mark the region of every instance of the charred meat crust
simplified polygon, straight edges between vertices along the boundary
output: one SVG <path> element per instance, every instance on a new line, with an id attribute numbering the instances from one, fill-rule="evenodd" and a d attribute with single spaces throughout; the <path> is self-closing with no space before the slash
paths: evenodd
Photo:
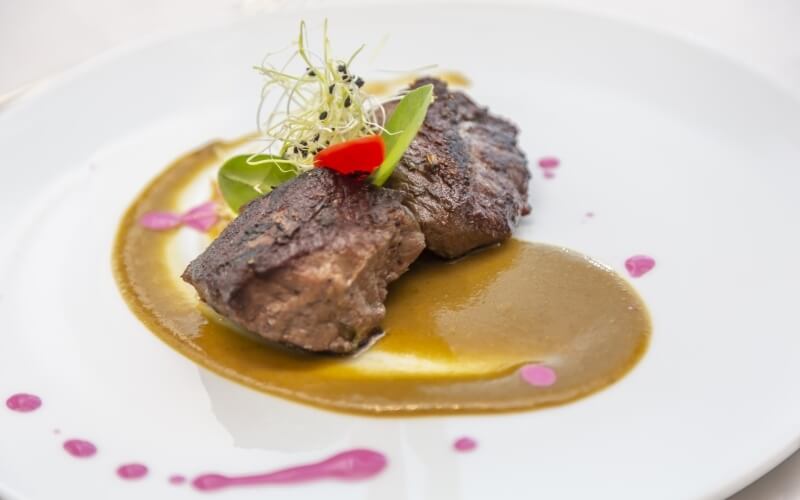
<path id="1" fill-rule="evenodd" d="M 517 144 L 518 129 L 511 123 L 489 113 L 487 109 L 477 105 L 463 93 L 449 91 L 445 82 L 426 77 L 413 83 L 412 88 L 430 83 L 434 85 L 435 99 L 428 111 L 424 124 L 387 183 L 387 187 L 406 193 L 405 203 L 415 215 L 425 236 L 427 249 L 446 258 L 455 258 L 477 248 L 499 242 L 509 237 L 519 218 L 530 211 L 527 199 L 530 175 L 525 156 Z"/>
<path id="2" fill-rule="evenodd" d="M 182 277 L 197 289 L 202 299 L 218 312 L 235 323 L 268 339 L 315 351 L 352 352 L 378 330 L 385 313 L 384 302 L 388 284 L 401 275 L 424 249 L 424 239 L 410 211 L 401 204 L 402 194 L 392 190 L 374 188 L 357 179 L 342 176 L 324 169 L 316 169 L 280 186 L 269 195 L 250 202 L 208 249 L 188 266 Z"/>

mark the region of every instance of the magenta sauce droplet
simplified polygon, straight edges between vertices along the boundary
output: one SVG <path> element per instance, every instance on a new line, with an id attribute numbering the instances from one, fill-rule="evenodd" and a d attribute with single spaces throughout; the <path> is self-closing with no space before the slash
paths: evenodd
<path id="1" fill-rule="evenodd" d="M 544 178 L 549 179 L 553 179 L 555 176 L 554 168 L 555 169 L 560 165 L 560 161 L 557 157 L 548 156 L 547 157 L 543 157 L 538 160 L 538 166 L 542 169 Z"/>
<path id="2" fill-rule="evenodd" d="M 175 485 L 180 485 L 186 482 L 186 480 L 185 476 L 177 474 L 173 475 L 168 478 L 169 483 Z"/>
<path id="3" fill-rule="evenodd" d="M 71 439 L 63 442 L 63 448 L 72 456 L 80 458 L 87 458 L 96 454 L 97 450 L 96 446 L 92 443 L 81 439 Z"/>
<path id="4" fill-rule="evenodd" d="M 6 401 L 6 407 L 13 411 L 25 413 L 37 410 L 41 405 L 41 399 L 35 395 L 24 393 L 18 393 L 9 397 Z"/>
<path id="5" fill-rule="evenodd" d="M 461 437 L 455 441 L 453 445 L 454 449 L 460 452 L 466 452 L 474 450 L 477 446 L 477 442 L 473 439 L 469 437 Z"/>
<path id="6" fill-rule="evenodd" d="M 560 160 L 555 157 L 550 156 L 546 157 L 539 158 L 538 165 L 543 169 L 550 169 L 557 168 L 560 164 Z"/>
<path id="7" fill-rule="evenodd" d="M 121 478 L 128 480 L 140 479 L 147 475 L 148 469 L 145 465 L 137 463 L 131 463 L 129 464 L 124 464 L 117 468 L 117 475 Z"/>
<path id="8" fill-rule="evenodd" d="M 361 480 L 370 478 L 381 472 L 387 465 L 387 458 L 381 453 L 366 449 L 354 449 L 340 453 L 320 462 L 283 469 L 277 471 L 254 475 L 236 476 L 227 476 L 219 474 L 205 474 L 197 477 L 191 482 L 197 490 L 209 491 L 234 486 L 242 486 L 301 483 L 328 478 L 344 480 Z"/>
<path id="9" fill-rule="evenodd" d="M 625 267 L 631 277 L 636 278 L 640 277 L 652 270 L 655 266 L 655 260 L 651 257 L 644 255 L 636 255 L 629 258 L 625 261 Z"/>
<path id="10" fill-rule="evenodd" d="M 545 387 L 553 385 L 557 381 L 557 376 L 554 370 L 548 366 L 537 364 L 526 364 L 520 370 L 521 378 L 530 385 L 540 387 Z"/>

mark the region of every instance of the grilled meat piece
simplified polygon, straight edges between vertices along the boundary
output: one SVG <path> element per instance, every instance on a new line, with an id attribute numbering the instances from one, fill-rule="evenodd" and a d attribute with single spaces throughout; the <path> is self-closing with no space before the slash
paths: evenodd
<path id="1" fill-rule="evenodd" d="M 183 276 L 216 311 L 242 327 L 268 339 L 314 351 L 353 352 L 381 327 L 388 284 L 404 273 L 425 247 L 442 256 L 453 259 L 474 249 L 507 239 L 520 216 L 528 214 L 527 187 L 530 176 L 524 154 L 517 148 L 517 127 L 478 106 L 461 92 L 450 92 L 444 82 L 433 79 L 419 79 L 413 87 L 433 82 L 436 96 L 420 131 L 383 189 L 318 168 L 278 187 L 271 194 L 251 202 L 208 249 L 188 266 Z"/>
<path id="2" fill-rule="evenodd" d="M 428 83 L 434 84 L 435 96 L 422 127 L 385 186 L 407 193 L 404 203 L 415 215 L 425 236 L 427 249 L 445 258 L 455 258 L 479 247 L 499 242 L 509 237 L 520 216 L 529 214 L 530 210 L 527 200 L 528 182 L 530 178 L 525 155 L 517 146 L 518 129 L 511 123 L 489 113 L 487 109 L 478 106 L 462 92 L 448 90 L 446 83 L 436 79 L 424 78 L 412 83 L 412 89 Z"/>
<path id="3" fill-rule="evenodd" d="M 315 169 L 275 189 L 271 194 L 251 202 L 208 248 L 188 266 L 182 277 L 197 289 L 202 299 L 218 312 L 240 326 L 268 339 L 314 351 L 352 352 L 378 331 L 385 314 L 384 302 L 388 284 L 404 273 L 424 248 L 424 238 L 412 214 L 401 202 L 402 195 L 394 190 L 376 188 L 350 177 L 345 177 L 325 169 Z"/>

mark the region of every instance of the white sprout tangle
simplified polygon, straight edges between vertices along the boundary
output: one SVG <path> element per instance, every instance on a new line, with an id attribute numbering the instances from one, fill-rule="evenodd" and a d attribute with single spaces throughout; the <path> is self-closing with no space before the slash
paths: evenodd
<path id="1" fill-rule="evenodd" d="M 272 162 L 282 171 L 289 169 L 304 171 L 314 167 L 313 159 L 315 154 L 329 145 L 385 131 L 386 114 L 381 101 L 362 90 L 364 80 L 350 72 L 351 64 L 365 46 L 361 46 L 346 60 L 332 58 L 329 38 L 327 18 L 323 28 L 323 51 L 321 56 L 309 50 L 306 24 L 302 20 L 294 50 L 283 65 L 278 67 L 269 62 L 276 53 L 267 54 L 261 65 L 254 68 L 266 77 L 257 113 L 258 129 L 266 143 L 260 153 L 276 153 L 284 160 L 260 159 L 254 154 L 247 160 L 250 165 Z M 291 63 L 302 63 L 305 69 L 299 75 L 288 72 Z M 267 103 L 271 109 L 268 115 L 264 116 Z M 269 101 L 277 95 L 274 104 Z"/>

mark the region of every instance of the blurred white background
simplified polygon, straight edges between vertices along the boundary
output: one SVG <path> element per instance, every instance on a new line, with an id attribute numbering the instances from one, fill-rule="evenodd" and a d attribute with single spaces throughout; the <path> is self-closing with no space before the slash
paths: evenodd
<path id="1" fill-rule="evenodd" d="M 321 0 L 0 0 L 0 96 L 4 96 L 116 46 L 149 37 L 157 37 L 231 21 L 238 16 L 284 8 L 291 4 L 294 8 L 327 3 Z M 670 32 L 723 52 L 800 93 L 800 1 L 795 0 L 579 0 L 543 0 L 539 2 L 621 18 Z M 328 0 L 340 3 L 376 3 L 383 0 Z M 424 0 L 405 0 L 409 3 L 424 3 Z M 524 4 L 525 0 L 507 1 Z"/>
<path id="2" fill-rule="evenodd" d="M 92 57 L 119 46 L 229 22 L 240 16 L 286 8 L 303 8 L 328 3 L 350 4 L 388 2 L 395 3 L 399 0 L 183 0 L 0 0 L 0 106 L 34 85 Z M 719 52 L 764 75 L 800 98 L 800 0 L 542 0 L 537 2 L 627 20 L 678 36 Z M 787 500 L 800 498 L 800 452 L 769 474 L 736 496 L 733 500 Z M 424 0 L 404 0 L 409 3 L 425 4 Z M 505 0 L 505 3 L 525 3 L 525 0 Z"/>

